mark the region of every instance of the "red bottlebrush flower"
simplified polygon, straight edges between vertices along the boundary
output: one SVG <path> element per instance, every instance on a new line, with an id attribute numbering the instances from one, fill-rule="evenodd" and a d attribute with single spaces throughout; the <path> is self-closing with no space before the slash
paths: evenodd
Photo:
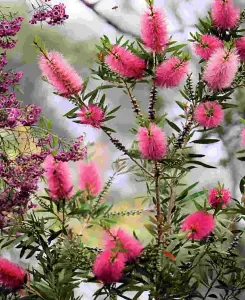
<path id="1" fill-rule="evenodd" d="M 245 128 L 243 128 L 241 132 L 241 143 L 245 148 Z"/>
<path id="2" fill-rule="evenodd" d="M 20 266 L 1 257 L 0 258 L 0 284 L 5 287 L 9 289 L 21 289 L 24 283 L 26 272 L 26 270 L 22 269 Z"/>
<path id="3" fill-rule="evenodd" d="M 100 128 L 104 119 L 104 113 L 102 109 L 99 106 L 95 105 L 88 105 L 87 107 L 83 106 L 78 114 L 78 115 L 80 118 L 81 124 L 84 124 L 89 125 L 95 128 Z"/>
<path id="4" fill-rule="evenodd" d="M 145 159 L 149 159 L 158 160 L 162 158 L 166 155 L 167 151 L 167 140 L 165 135 L 163 131 L 153 123 L 151 123 L 149 129 L 144 127 L 140 127 L 138 131 L 137 137 L 139 142 L 139 149 L 143 158 Z"/>
<path id="5" fill-rule="evenodd" d="M 140 254 L 143 248 L 143 245 L 131 235 L 124 230 L 122 229 L 118 229 L 114 230 L 111 230 L 111 235 L 107 233 L 106 232 L 106 236 L 105 249 L 108 250 L 119 247 L 119 249 L 123 249 L 127 252 L 123 252 L 126 261 L 131 261 L 137 258 Z"/>
<path id="6" fill-rule="evenodd" d="M 74 193 L 70 170 L 67 162 L 56 162 L 53 156 L 52 155 L 48 155 L 45 160 L 44 163 L 45 173 L 49 190 L 50 190 L 50 195 L 53 199 L 54 200 L 60 200 L 64 198 L 69 199 Z"/>
<path id="7" fill-rule="evenodd" d="M 239 9 L 235 7 L 232 0 L 213 0 L 212 6 L 211 9 L 211 15 L 213 22 L 215 26 L 224 29 L 230 29 L 235 27 L 238 23 L 240 15 L 240 13 Z"/>
<path id="8" fill-rule="evenodd" d="M 115 253 L 109 250 L 106 250 L 98 255 L 95 261 L 93 266 L 93 270 L 94 274 L 97 278 L 105 283 L 112 283 L 117 282 L 121 279 L 123 270 L 125 266 L 125 259 L 123 253 L 117 252 L 119 253 Z"/>
<path id="9" fill-rule="evenodd" d="M 122 76 L 127 77 L 131 77 L 137 79 L 141 78 L 143 76 L 145 68 L 146 68 L 146 63 L 143 59 L 138 57 L 129 51 L 124 48 L 117 45 L 114 45 L 114 46 L 111 53 L 106 57 L 106 62 L 112 70 L 118 73 Z"/>
<path id="10" fill-rule="evenodd" d="M 156 71 L 156 75 L 155 82 L 157 86 L 165 87 L 167 88 L 171 88 L 179 85 L 184 78 L 184 77 L 187 72 L 188 66 L 188 62 L 186 61 L 182 61 L 177 57 L 172 57 L 165 61 L 160 65 L 157 67 Z"/>
<path id="11" fill-rule="evenodd" d="M 224 49 L 220 48 L 215 51 L 212 55 L 208 61 L 203 77 L 207 84 L 209 88 L 214 90 L 218 90 L 230 87 L 234 79 L 239 66 L 239 60 L 238 55 L 234 52 L 229 53 Z"/>
<path id="12" fill-rule="evenodd" d="M 222 208 L 226 208 L 226 207 L 229 203 L 231 199 L 231 194 L 229 190 L 227 189 L 218 188 L 214 188 L 214 189 L 209 190 L 208 202 L 211 206 L 215 208 L 220 205 L 221 205 Z"/>
<path id="13" fill-rule="evenodd" d="M 241 61 L 245 61 L 245 37 L 243 37 L 236 40 L 236 47 L 239 57 Z"/>
<path id="14" fill-rule="evenodd" d="M 55 87 L 58 92 L 66 97 L 76 94 L 83 89 L 83 81 L 77 73 L 73 68 L 64 58 L 60 53 L 53 51 L 49 52 L 47 58 L 45 55 L 41 55 L 39 59 L 39 65 L 43 76 L 48 78 L 48 81 Z"/>
<path id="15" fill-rule="evenodd" d="M 102 188 L 102 182 L 99 170 L 97 164 L 94 162 L 88 162 L 80 164 L 79 169 L 79 188 L 82 190 L 86 190 L 90 195 L 95 196 L 100 193 L 100 192 Z"/>
<path id="16" fill-rule="evenodd" d="M 147 12 L 144 13 L 141 17 L 141 37 L 146 47 L 150 48 L 153 51 L 157 53 L 161 53 L 164 49 L 166 46 L 168 41 L 167 28 L 164 12 L 161 9 L 157 8 L 153 8 L 152 10 L 149 8 Z"/>
<path id="17" fill-rule="evenodd" d="M 215 226 L 215 221 L 212 215 L 207 213 L 206 211 L 198 211 L 196 212 L 191 214 L 185 218 L 182 224 L 181 230 L 184 232 L 188 231 L 187 238 L 190 239 L 200 240 L 206 237 L 214 230 Z"/>
<path id="18" fill-rule="evenodd" d="M 205 34 L 201 36 L 201 41 L 197 43 L 194 44 L 194 49 L 196 54 L 200 56 L 202 58 L 206 60 L 208 60 L 213 53 L 219 48 L 221 48 L 223 47 L 223 43 L 220 39 L 215 36 Z"/>
<path id="19" fill-rule="evenodd" d="M 222 107 L 218 104 L 215 102 L 208 101 L 198 105 L 195 110 L 194 115 L 195 120 L 201 125 L 209 128 L 216 127 L 222 123 L 224 117 L 224 113 Z"/>

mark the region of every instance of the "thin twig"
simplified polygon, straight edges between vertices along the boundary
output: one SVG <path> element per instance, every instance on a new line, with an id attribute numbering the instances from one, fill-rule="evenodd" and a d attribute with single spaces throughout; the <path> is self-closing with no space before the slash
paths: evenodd
<path id="1" fill-rule="evenodd" d="M 170 197 L 168 209 L 167 218 L 167 224 L 169 228 L 169 229 L 171 233 L 171 215 L 175 202 L 174 187 L 173 183 L 171 183 L 170 186 Z"/>
<path id="2" fill-rule="evenodd" d="M 155 184 L 156 200 L 156 204 L 157 222 L 157 233 L 158 245 L 160 245 L 162 243 L 163 239 L 163 230 L 162 226 L 163 216 L 161 209 L 160 194 L 160 187 L 159 183 L 160 175 L 159 169 L 157 163 L 157 161 L 154 162 L 155 168 Z"/>

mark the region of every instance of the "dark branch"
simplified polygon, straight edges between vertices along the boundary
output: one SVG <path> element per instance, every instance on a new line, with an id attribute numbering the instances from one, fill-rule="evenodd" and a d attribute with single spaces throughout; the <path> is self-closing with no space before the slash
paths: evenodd
<path id="1" fill-rule="evenodd" d="M 87 2 L 86 0 L 80 0 L 83 4 L 94 12 L 98 17 L 109 25 L 110 25 L 118 31 L 124 34 L 126 34 L 133 37 L 139 37 L 138 34 L 135 33 L 117 25 L 117 24 L 104 15 L 99 12 L 96 8 L 96 7 L 99 2 L 98 0 L 97 2 L 92 4 Z"/>

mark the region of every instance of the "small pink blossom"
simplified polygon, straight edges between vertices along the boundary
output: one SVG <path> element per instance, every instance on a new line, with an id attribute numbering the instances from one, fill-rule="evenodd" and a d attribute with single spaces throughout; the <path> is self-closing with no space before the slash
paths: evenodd
<path id="1" fill-rule="evenodd" d="M 166 155 L 167 151 L 167 140 L 165 135 L 163 131 L 153 123 L 151 123 L 149 129 L 145 127 L 140 127 L 138 131 L 137 137 L 139 142 L 139 149 L 143 158 L 145 159 L 149 159 L 158 160 L 162 158 Z"/>
<path id="2" fill-rule="evenodd" d="M 243 128 L 241 132 L 241 143 L 245 148 L 245 128 Z"/>
<path id="3" fill-rule="evenodd" d="M 97 279 L 102 281 L 105 283 L 112 283 L 117 282 L 121 279 L 124 267 L 125 267 L 125 258 L 123 254 L 119 252 L 115 253 L 109 250 L 106 250 L 98 255 L 94 263 L 93 268 L 94 275 L 98 278 Z"/>
<path id="4" fill-rule="evenodd" d="M 245 61 L 245 37 L 243 37 L 236 40 L 236 47 L 239 57 L 241 61 Z"/>
<path id="5" fill-rule="evenodd" d="M 123 252 L 126 261 L 131 261 L 137 258 L 140 254 L 143 248 L 143 245 L 131 235 L 127 232 L 125 230 L 118 228 L 120 229 L 115 229 L 110 231 L 111 235 L 107 233 L 106 232 L 106 236 L 105 249 L 109 250 L 110 249 L 117 248 L 119 245 L 119 249 L 123 249 L 127 252 Z"/>
<path id="6" fill-rule="evenodd" d="M 215 26 L 224 29 L 230 29 L 235 27 L 238 23 L 240 15 L 240 10 L 236 7 L 234 5 L 232 0 L 213 0 L 211 10 L 211 15 L 213 22 Z"/>
<path id="7" fill-rule="evenodd" d="M 53 51 L 49 52 L 47 57 L 42 54 L 39 59 L 39 65 L 43 76 L 48 78 L 48 81 L 55 87 L 58 92 L 66 97 L 76 94 L 83 89 L 83 81 L 77 73 L 73 68 L 64 58 L 60 53 Z"/>
<path id="8" fill-rule="evenodd" d="M 191 214 L 184 219 L 181 228 L 182 231 L 185 232 L 187 231 L 187 238 L 190 239 L 200 240 L 206 237 L 214 230 L 215 226 L 215 221 L 212 215 L 207 213 L 206 211 L 198 211 L 196 212 Z"/>
<path id="9" fill-rule="evenodd" d="M 225 89 L 230 87 L 234 79 L 239 66 L 239 60 L 238 55 L 234 52 L 228 52 L 224 49 L 220 48 L 213 53 L 208 61 L 203 77 L 207 84 L 210 89 L 215 90 Z"/>
<path id="10" fill-rule="evenodd" d="M 0 284 L 5 287 L 11 289 L 21 289 L 24 283 L 25 275 L 27 274 L 25 270 L 20 267 L 20 266 L 1 257 L 0 258 Z"/>
<path id="11" fill-rule="evenodd" d="M 186 61 L 182 61 L 177 57 L 174 56 L 165 61 L 156 68 L 156 73 L 155 82 L 157 86 L 165 87 L 167 88 L 171 88 L 179 85 L 184 78 L 187 72 L 188 68 L 188 62 Z"/>
<path id="12" fill-rule="evenodd" d="M 95 128 L 100 128 L 102 125 L 104 118 L 104 113 L 103 111 L 99 106 L 95 105 L 88 105 L 87 107 L 83 106 L 78 114 L 78 115 L 80 118 L 81 124 L 84 124 L 89 125 Z"/>
<path id="13" fill-rule="evenodd" d="M 209 101 L 206 101 L 206 102 L 199 104 L 196 108 L 194 113 L 194 117 L 197 122 L 201 125 L 205 127 L 210 128 L 219 126 L 222 122 L 224 117 L 224 113 L 222 108 L 218 103 Z"/>
<path id="14" fill-rule="evenodd" d="M 94 196 L 95 196 L 100 193 L 100 192 L 102 188 L 102 182 L 98 166 L 95 162 L 85 162 L 80 164 L 79 169 L 79 187 L 81 190 L 85 190 L 90 194 Z"/>
<path id="15" fill-rule="evenodd" d="M 210 56 L 214 53 L 216 49 L 223 47 L 223 43 L 220 39 L 215 36 L 214 36 L 206 34 L 201 36 L 201 41 L 194 44 L 194 49 L 196 54 L 198 55 L 202 58 L 206 60 L 210 58 Z"/>
<path id="16" fill-rule="evenodd" d="M 168 41 L 167 28 L 164 12 L 161 9 L 157 8 L 153 8 L 152 11 L 148 7 L 148 11 L 144 13 L 141 17 L 141 37 L 146 47 L 150 48 L 153 51 L 157 53 L 161 53 L 164 49 L 166 46 Z"/>
<path id="17" fill-rule="evenodd" d="M 211 206 L 215 208 L 216 207 L 220 205 L 223 207 L 221 208 L 226 208 L 226 207 L 229 203 L 231 199 L 231 194 L 229 190 L 228 189 L 214 188 L 210 190 L 209 189 L 208 202 Z"/>
<path id="18" fill-rule="evenodd" d="M 47 181 L 49 192 L 50 190 L 50 195 L 53 199 L 54 200 L 60 200 L 64 198 L 69 199 L 74 193 L 70 170 L 67 162 L 56 162 L 53 156 L 52 155 L 48 155 L 45 160 L 43 165 L 45 169 L 45 173 Z"/>
<path id="19" fill-rule="evenodd" d="M 131 77 L 137 79 L 141 78 L 143 76 L 145 68 L 146 68 L 146 63 L 144 59 L 138 57 L 134 54 L 128 50 L 124 48 L 117 45 L 114 45 L 114 46 L 111 52 L 106 58 L 106 62 L 112 70 L 118 73 L 122 76 L 127 77 Z"/>

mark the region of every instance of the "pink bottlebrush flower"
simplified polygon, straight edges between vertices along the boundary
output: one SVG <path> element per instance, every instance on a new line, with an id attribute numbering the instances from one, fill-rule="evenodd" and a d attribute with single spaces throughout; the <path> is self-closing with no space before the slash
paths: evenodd
<path id="1" fill-rule="evenodd" d="M 184 219 L 182 225 L 181 230 L 184 232 L 188 231 L 187 238 L 190 239 L 200 240 L 206 237 L 207 236 L 214 230 L 215 226 L 215 221 L 212 215 L 207 213 L 206 211 L 198 211 L 196 212 L 191 214 Z"/>
<path id="2" fill-rule="evenodd" d="M 214 90 L 218 90 L 230 87 L 234 79 L 239 66 L 239 59 L 237 53 L 233 52 L 228 53 L 227 50 L 220 48 L 215 51 L 211 56 L 207 63 L 207 65 L 203 77 L 207 84 L 210 89 Z"/>
<path id="3" fill-rule="evenodd" d="M 143 59 L 138 57 L 126 49 L 115 44 L 111 52 L 106 58 L 106 62 L 112 70 L 118 73 L 122 76 L 127 77 L 131 77 L 137 79 L 141 78 L 143 76 L 145 68 L 146 68 L 146 63 Z"/>
<path id="4" fill-rule="evenodd" d="M 213 0 L 211 10 L 211 15 L 213 22 L 215 26 L 224 29 L 230 29 L 235 27 L 238 23 L 240 15 L 240 10 L 234 6 L 233 1 L 231 0 Z"/>
<path id="5" fill-rule="evenodd" d="M 165 61 L 156 68 L 156 76 L 155 81 L 156 85 L 163 87 L 170 88 L 177 86 L 180 84 L 187 72 L 188 66 L 188 62 L 186 61 L 182 61 L 177 57 L 171 57 L 166 61 Z"/>
<path id="6" fill-rule="evenodd" d="M 99 170 L 97 164 L 94 162 L 84 162 L 86 163 L 81 163 L 79 167 L 79 188 L 82 190 L 86 190 L 90 195 L 95 196 L 100 193 L 100 192 L 102 188 L 102 182 Z"/>
<path id="7" fill-rule="evenodd" d="M 196 108 L 194 113 L 194 117 L 197 122 L 201 125 L 209 128 L 216 127 L 222 123 L 224 117 L 224 113 L 222 108 L 218 103 L 210 101 L 206 101 L 206 102 L 199 104 Z"/>
<path id="8" fill-rule="evenodd" d="M 102 109 L 99 106 L 95 105 L 88 105 L 88 107 L 83 106 L 78 114 L 78 115 L 80 118 L 81 124 L 84 124 L 89 125 L 95 128 L 100 128 L 104 119 L 104 113 Z"/>
<path id="9" fill-rule="evenodd" d="M 160 9 L 159 8 L 155 8 L 151 11 L 150 7 L 147 12 L 144 13 L 141 17 L 141 37 L 146 47 L 150 48 L 153 51 L 157 53 L 161 53 L 164 49 L 166 46 L 168 41 L 167 28 L 164 12 Z"/>
<path id="10" fill-rule="evenodd" d="M 143 249 L 143 245 L 131 235 L 129 233 L 122 229 L 118 229 L 114 230 L 111 230 L 111 235 L 107 233 L 106 232 L 105 249 L 107 250 L 119 247 L 119 249 L 123 249 L 127 252 L 123 252 L 126 261 L 131 261 L 136 259 L 140 254 Z"/>
<path id="11" fill-rule="evenodd" d="M 241 61 L 245 61 L 245 37 L 243 37 L 236 40 L 236 47 L 239 57 Z"/>
<path id="12" fill-rule="evenodd" d="M 60 53 L 54 51 L 48 52 L 48 57 L 41 55 L 39 59 L 39 65 L 43 76 L 48 78 L 48 81 L 55 87 L 58 92 L 66 97 L 76 94 L 83 89 L 83 81 L 77 73 L 73 68 L 64 58 Z"/>
<path id="13" fill-rule="evenodd" d="M 5 287 L 9 289 L 21 289 L 24 283 L 26 272 L 25 270 L 20 267 L 20 266 L 1 257 L 0 258 L 0 284 Z"/>
<path id="14" fill-rule="evenodd" d="M 138 131 L 137 137 L 139 142 L 139 149 L 143 158 L 145 159 L 149 159 L 158 160 L 162 158 L 166 155 L 167 151 L 167 140 L 165 135 L 163 131 L 153 123 L 151 123 L 149 129 L 145 127 L 140 127 Z"/>
<path id="15" fill-rule="evenodd" d="M 241 132 L 241 142 L 244 147 L 245 147 L 245 128 L 243 128 Z"/>
<path id="16" fill-rule="evenodd" d="M 220 205 L 223 207 L 221 208 L 226 208 L 226 207 L 229 203 L 231 199 L 231 194 L 229 190 L 227 189 L 216 188 L 209 190 L 208 201 L 208 202 L 211 206 L 215 208 L 216 207 Z"/>
<path id="17" fill-rule="evenodd" d="M 70 170 L 67 162 L 56 162 L 53 156 L 52 155 L 48 155 L 45 160 L 43 165 L 45 169 L 45 173 L 47 181 L 49 192 L 50 190 L 50 195 L 53 199 L 54 200 L 60 200 L 64 198 L 69 199 L 74 193 Z"/>
<path id="18" fill-rule="evenodd" d="M 121 279 L 124 267 L 125 267 L 125 258 L 123 254 L 119 252 L 115 253 L 109 250 L 106 250 L 98 255 L 94 263 L 93 268 L 94 275 L 98 278 L 97 279 L 102 281 L 105 283 L 112 283 L 117 282 Z"/>
<path id="19" fill-rule="evenodd" d="M 206 60 L 208 60 L 213 53 L 219 48 L 221 48 L 223 47 L 223 43 L 220 39 L 215 36 L 205 34 L 201 36 L 201 41 L 194 44 L 194 49 L 196 54 L 200 56 L 202 58 Z"/>

